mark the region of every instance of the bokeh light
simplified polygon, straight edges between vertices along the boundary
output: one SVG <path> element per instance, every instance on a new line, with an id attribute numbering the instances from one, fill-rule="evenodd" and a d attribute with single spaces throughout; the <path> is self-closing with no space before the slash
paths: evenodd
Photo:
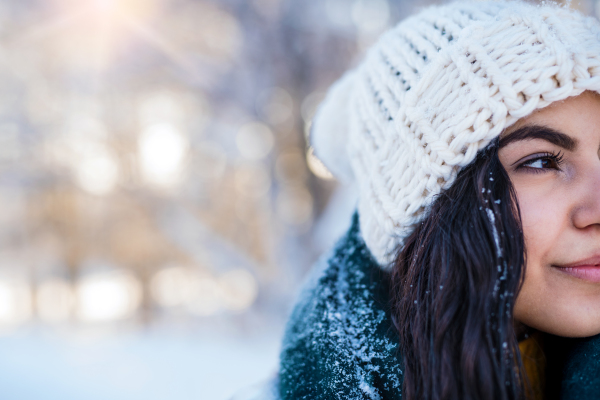
<path id="1" fill-rule="evenodd" d="M 77 308 L 76 313 L 78 318 L 85 322 L 102 322 L 125 319 L 134 315 L 140 305 L 141 295 L 141 290 L 140 285 L 134 276 L 126 272 L 114 271 L 115 272 L 95 273 L 85 277 L 78 283 L 76 291 L 77 301 Z"/>
<path id="2" fill-rule="evenodd" d="M 163 269 L 158 272 L 152 277 L 151 286 L 152 294 L 157 303 L 162 307 L 166 308 L 183 306 L 187 304 L 194 298 L 197 287 L 197 282 L 200 278 L 198 272 L 189 268 L 172 266 Z"/>
<path id="3" fill-rule="evenodd" d="M 140 136 L 139 143 L 139 153 L 142 175 L 145 181 L 152 185 L 162 188 L 171 188 L 180 184 L 183 178 L 184 166 L 185 159 L 188 148 L 188 142 L 182 133 L 173 125 L 166 123 L 158 123 L 149 126 L 145 129 Z"/>
<path id="4" fill-rule="evenodd" d="M 347 29 L 351 27 L 353 23 L 351 9 L 352 11 L 352 2 L 347 0 L 325 0 L 324 2 L 325 12 L 330 22 L 334 27 L 338 28 Z"/>
<path id="5" fill-rule="evenodd" d="M 31 289 L 28 283 L 22 279 L 12 278 L 0 280 L 0 328 L 5 327 L 9 327 L 18 325 L 28 321 L 32 313 L 32 304 Z"/>
<path id="6" fill-rule="evenodd" d="M 252 122 L 246 124 L 241 127 L 236 137 L 236 144 L 241 155 L 248 160 L 259 160 L 267 156 L 273 148 L 274 140 L 273 134 L 267 125 L 257 122 Z"/>
<path id="7" fill-rule="evenodd" d="M 257 96 L 257 109 L 259 113 L 265 120 L 274 125 L 282 124 L 291 119 L 293 115 L 294 103 L 292 96 L 285 90 L 279 87 L 275 87 L 264 90 Z"/>
<path id="8" fill-rule="evenodd" d="M 227 272 L 217 277 L 204 273 L 200 273 L 198 269 L 184 267 L 170 266 L 156 273 L 152 278 L 151 287 L 153 297 L 162 308 L 168 310 L 176 310 L 198 316 L 210 316 L 224 310 L 237 311 L 243 311 L 252 305 L 258 293 L 257 281 L 248 271 L 241 269 L 235 269 Z"/>
<path id="9" fill-rule="evenodd" d="M 352 6 L 352 19 L 361 33 L 370 34 L 375 34 L 379 33 L 386 28 L 390 17 L 390 8 L 387 0 L 355 0 Z"/>
<path id="10" fill-rule="evenodd" d="M 213 3 L 207 2 L 197 3 L 193 8 L 188 9 L 188 18 L 182 18 L 183 27 L 193 29 L 195 41 L 200 42 L 203 47 L 203 51 L 215 62 L 224 62 L 229 61 L 237 55 L 243 43 L 243 34 L 238 20 L 233 16 Z"/>
<path id="11" fill-rule="evenodd" d="M 115 157 L 110 154 L 108 150 L 99 146 L 88 154 L 80 163 L 76 171 L 77 181 L 82 188 L 92 194 L 101 195 L 109 193 L 116 185 L 118 181 L 119 173 L 118 165 Z"/>
<path id="12" fill-rule="evenodd" d="M 256 298 L 258 292 L 258 288 L 256 280 L 251 273 L 243 269 L 237 269 L 227 272 L 220 276 L 218 282 L 221 289 L 225 307 L 231 310 L 237 311 L 241 311 L 251 306 Z"/>

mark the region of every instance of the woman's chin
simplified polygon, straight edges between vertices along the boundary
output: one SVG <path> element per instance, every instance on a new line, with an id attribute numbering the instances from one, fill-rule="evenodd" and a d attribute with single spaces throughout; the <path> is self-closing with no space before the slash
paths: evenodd
<path id="1" fill-rule="evenodd" d="M 547 323 L 550 321 L 540 321 L 540 323 L 532 322 L 525 325 L 542 332 L 558 336 L 570 338 L 581 338 L 594 336 L 600 334 L 600 318 L 596 318 L 592 321 L 588 318 L 584 317 L 580 319 L 576 318 L 567 318 L 561 321 L 557 320 Z"/>

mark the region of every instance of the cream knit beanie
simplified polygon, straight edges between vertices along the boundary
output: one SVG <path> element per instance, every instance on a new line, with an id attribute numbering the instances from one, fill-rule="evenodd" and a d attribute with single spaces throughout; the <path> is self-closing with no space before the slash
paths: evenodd
<path id="1" fill-rule="evenodd" d="M 363 62 L 333 85 L 314 119 L 311 140 L 315 153 L 339 179 L 357 182 L 359 193 L 358 207 L 362 234 L 368 247 L 383 268 L 388 268 L 396 252 L 413 229 L 426 215 L 435 196 L 452 185 L 459 170 L 473 161 L 478 151 L 484 148 L 508 126 L 537 109 L 587 90 L 600 91 L 600 27 L 595 19 L 556 5 L 534 5 L 525 3 L 497 1 L 477 2 L 473 1 L 428 8 L 404 21 L 383 35 L 367 54 Z"/>

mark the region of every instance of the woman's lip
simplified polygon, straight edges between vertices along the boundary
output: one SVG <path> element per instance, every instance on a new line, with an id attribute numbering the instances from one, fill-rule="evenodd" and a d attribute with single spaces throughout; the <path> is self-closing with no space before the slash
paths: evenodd
<path id="1" fill-rule="evenodd" d="M 600 266 L 596 265 L 582 265 L 584 266 L 568 267 L 557 267 L 560 271 L 577 278 L 596 283 L 600 283 Z"/>
<path id="2" fill-rule="evenodd" d="M 578 261 L 577 262 L 564 265 L 553 265 L 562 272 L 577 278 L 596 283 L 600 283 L 600 256 L 590 257 L 590 258 Z"/>
<path id="3" fill-rule="evenodd" d="M 556 267 L 563 268 L 589 267 L 600 266 L 600 255 L 596 255 L 596 256 L 591 257 L 577 261 L 572 263 L 560 265 L 556 265 Z"/>

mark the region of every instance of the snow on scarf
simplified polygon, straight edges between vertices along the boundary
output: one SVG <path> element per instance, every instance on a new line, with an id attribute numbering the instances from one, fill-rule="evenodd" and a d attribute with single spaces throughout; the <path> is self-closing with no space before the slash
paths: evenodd
<path id="1" fill-rule="evenodd" d="M 365 245 L 359 232 L 358 216 L 354 215 L 351 229 L 338 243 L 333 253 L 317 271 L 302 293 L 286 329 L 281 356 L 281 367 L 279 375 L 279 394 L 282 399 L 342 399 L 346 400 L 361 399 L 401 399 L 402 363 L 399 356 L 397 331 L 393 327 L 388 309 L 388 298 L 382 271 Z"/>

